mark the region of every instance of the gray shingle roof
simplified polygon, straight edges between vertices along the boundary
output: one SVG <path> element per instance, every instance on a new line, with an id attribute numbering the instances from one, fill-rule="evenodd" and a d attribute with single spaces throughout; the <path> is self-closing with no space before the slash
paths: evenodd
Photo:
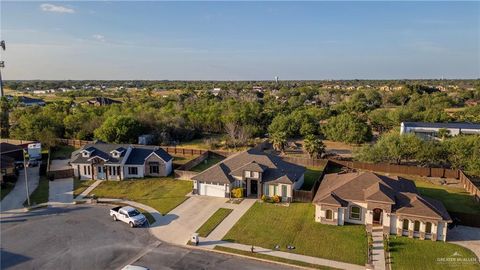
<path id="1" fill-rule="evenodd" d="M 403 123 L 405 127 L 428 128 L 442 128 L 463 129 L 479 129 L 480 131 L 480 123 L 455 122 L 441 123 L 421 122 L 403 122 Z"/>
<path id="2" fill-rule="evenodd" d="M 195 176 L 191 179 L 198 181 L 202 181 L 218 183 L 231 183 L 236 179 L 232 176 L 241 176 L 246 169 L 256 171 L 263 170 L 262 179 L 262 183 L 268 182 L 271 183 L 286 183 L 290 184 L 295 182 L 305 173 L 305 167 L 290 163 L 283 160 L 280 157 L 263 152 L 252 148 L 229 157 Z"/>

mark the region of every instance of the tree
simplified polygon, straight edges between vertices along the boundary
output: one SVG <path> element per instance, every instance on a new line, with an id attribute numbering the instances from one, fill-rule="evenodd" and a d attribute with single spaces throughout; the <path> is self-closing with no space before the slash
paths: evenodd
<path id="1" fill-rule="evenodd" d="M 307 135 L 304 140 L 304 144 L 303 146 L 305 151 L 309 154 L 310 158 L 320 158 L 321 156 L 325 151 L 325 146 L 321 139 L 317 136 L 313 135 Z"/>
<path id="2" fill-rule="evenodd" d="M 128 116 L 109 116 L 100 127 L 95 130 L 94 134 L 96 138 L 107 142 L 118 143 L 134 143 L 138 141 L 138 136 L 142 134 L 143 129 L 138 120 L 132 117 Z"/>
<path id="3" fill-rule="evenodd" d="M 322 130 L 324 135 L 331 140 L 357 144 L 369 141 L 372 137 L 372 133 L 370 128 L 366 122 L 357 117 L 353 116 L 349 114 L 342 114 L 328 119 L 328 123 L 324 125 Z"/>
<path id="4" fill-rule="evenodd" d="M 449 137 L 450 137 L 450 130 L 449 130 L 445 128 L 440 128 L 438 131 L 438 136 L 442 141 Z"/>
<path id="5" fill-rule="evenodd" d="M 273 144 L 273 148 L 277 151 L 279 151 L 283 153 L 284 150 L 287 142 L 287 136 L 285 132 L 282 132 L 280 131 L 269 135 L 271 136 L 270 137 L 270 142 Z"/>
<path id="6" fill-rule="evenodd" d="M 8 103 L 8 100 L 4 97 L 2 97 L 0 101 L 0 137 L 3 138 L 8 138 L 9 136 L 9 131 L 10 127 L 9 120 L 9 111 L 10 107 Z"/>

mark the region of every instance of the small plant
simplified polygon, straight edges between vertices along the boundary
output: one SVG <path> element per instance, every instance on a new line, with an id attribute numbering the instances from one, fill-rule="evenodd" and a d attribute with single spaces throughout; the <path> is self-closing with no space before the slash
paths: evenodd
<path id="1" fill-rule="evenodd" d="M 273 198 L 272 197 L 274 203 L 280 203 L 281 201 L 281 197 L 277 195 L 274 195 Z"/>
<path id="2" fill-rule="evenodd" d="M 233 189 L 232 190 L 232 197 L 237 198 L 243 198 L 243 189 L 241 188 L 235 188 Z"/>
<path id="3" fill-rule="evenodd" d="M 268 196 L 264 195 L 262 195 L 261 199 L 263 202 L 267 202 L 269 198 Z"/>

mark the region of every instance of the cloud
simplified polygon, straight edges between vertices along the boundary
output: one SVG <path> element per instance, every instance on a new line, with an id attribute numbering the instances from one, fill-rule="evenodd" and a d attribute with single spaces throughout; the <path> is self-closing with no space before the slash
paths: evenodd
<path id="1" fill-rule="evenodd" d="M 75 13 L 75 10 L 71 8 L 63 6 L 45 3 L 40 5 L 41 10 L 47 12 L 66 13 Z"/>
<path id="2" fill-rule="evenodd" d="M 98 41 L 105 42 L 105 37 L 103 35 L 99 34 L 96 34 L 92 35 L 93 38 Z"/>

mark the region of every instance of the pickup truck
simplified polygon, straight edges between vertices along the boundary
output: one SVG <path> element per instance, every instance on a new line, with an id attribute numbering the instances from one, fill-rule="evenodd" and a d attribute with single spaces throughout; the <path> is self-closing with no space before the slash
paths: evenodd
<path id="1" fill-rule="evenodd" d="M 110 210 L 110 216 L 112 216 L 114 221 L 120 220 L 126 223 L 131 227 L 141 226 L 147 221 L 146 217 L 142 214 L 136 209 L 130 206 L 117 206 L 119 207 L 115 207 Z"/>

